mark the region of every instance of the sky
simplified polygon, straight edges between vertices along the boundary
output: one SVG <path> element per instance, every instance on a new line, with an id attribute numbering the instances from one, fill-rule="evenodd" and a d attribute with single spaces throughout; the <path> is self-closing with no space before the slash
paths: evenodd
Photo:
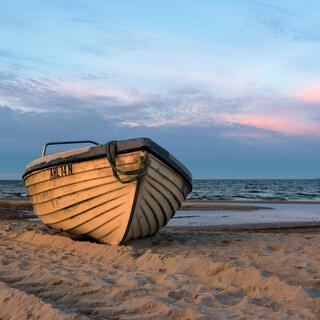
<path id="1" fill-rule="evenodd" d="M 320 178 L 320 0 L 249 1 L 241 0 L 173 0 L 167 1 L 133 0 L 0 0 L 0 179 L 20 179 L 26 165 L 41 155 L 42 146 L 49 141 L 81 140 L 88 139 L 103 143 L 108 141 L 140 137 L 149 137 L 172 153 L 190 169 L 194 178 Z M 60 150 L 52 146 L 48 151 L 55 152 Z"/>

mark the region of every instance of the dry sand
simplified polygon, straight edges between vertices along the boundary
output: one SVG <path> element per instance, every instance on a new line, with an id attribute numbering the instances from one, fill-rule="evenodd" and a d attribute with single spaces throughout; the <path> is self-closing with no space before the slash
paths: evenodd
<path id="1" fill-rule="evenodd" d="M 17 221 L 0 221 L 0 319 L 319 319 L 320 311 L 320 235 L 318 229 L 309 229 L 305 232 L 281 232 L 275 233 L 253 232 L 194 232 L 190 231 L 165 229 L 154 237 L 134 242 L 126 246 L 110 246 L 86 241 L 89 239 L 75 240 L 64 234 L 55 234 L 39 222 Z"/>
<path id="2" fill-rule="evenodd" d="M 72 238 L 64 233 L 56 234 L 39 222 L 21 220 L 21 213 L 31 213 L 27 203 L 12 201 L 10 205 L 2 203 L 2 219 L 11 217 L 16 220 L 0 220 L 0 319 L 189 319 L 320 319 L 320 228 L 308 228 L 272 230 L 249 230 L 241 232 L 183 228 L 165 228 L 156 236 L 130 243 L 125 246 L 112 246 L 95 243 L 83 238 Z M 15 216 L 14 210 L 21 212 Z"/>

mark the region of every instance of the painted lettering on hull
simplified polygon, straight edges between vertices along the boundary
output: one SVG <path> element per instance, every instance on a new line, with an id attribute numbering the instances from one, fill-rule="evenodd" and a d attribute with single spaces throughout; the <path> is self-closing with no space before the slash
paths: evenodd
<path id="1" fill-rule="evenodd" d="M 73 173 L 73 171 L 72 164 L 64 164 L 66 165 L 61 165 L 56 167 L 50 168 L 50 179 L 53 179 L 65 176 L 72 175 Z"/>

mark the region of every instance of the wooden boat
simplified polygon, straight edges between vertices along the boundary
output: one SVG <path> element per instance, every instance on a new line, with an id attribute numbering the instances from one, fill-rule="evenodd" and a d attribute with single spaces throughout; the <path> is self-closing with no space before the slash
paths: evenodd
<path id="1" fill-rule="evenodd" d="M 191 174 L 188 169 L 168 152 L 150 139 L 144 138 L 122 141 L 111 141 L 104 146 L 92 141 L 51 142 L 45 145 L 42 156 L 28 164 L 23 177 L 30 196 L 34 211 L 39 217 L 42 222 L 51 228 L 68 232 L 73 234 L 90 236 L 103 243 L 114 244 L 122 244 L 127 241 L 153 235 L 168 222 L 179 208 L 192 188 Z M 47 146 L 54 144 L 78 143 L 89 142 L 96 146 L 75 149 L 57 153 L 45 155 Z"/>

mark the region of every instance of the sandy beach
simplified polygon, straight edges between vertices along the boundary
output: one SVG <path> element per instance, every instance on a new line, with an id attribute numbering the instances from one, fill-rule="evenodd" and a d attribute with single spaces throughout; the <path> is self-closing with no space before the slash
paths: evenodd
<path id="1" fill-rule="evenodd" d="M 212 230 L 204 228 L 166 227 L 153 237 L 136 241 L 123 246 L 112 246 L 96 243 L 87 238 L 73 238 L 64 233 L 55 233 L 38 221 L 26 221 L 30 216 L 30 206 L 26 200 L 14 201 L 1 200 L 0 205 L 0 319 L 319 319 L 320 309 L 320 229 L 316 227 L 247 230 Z"/>

